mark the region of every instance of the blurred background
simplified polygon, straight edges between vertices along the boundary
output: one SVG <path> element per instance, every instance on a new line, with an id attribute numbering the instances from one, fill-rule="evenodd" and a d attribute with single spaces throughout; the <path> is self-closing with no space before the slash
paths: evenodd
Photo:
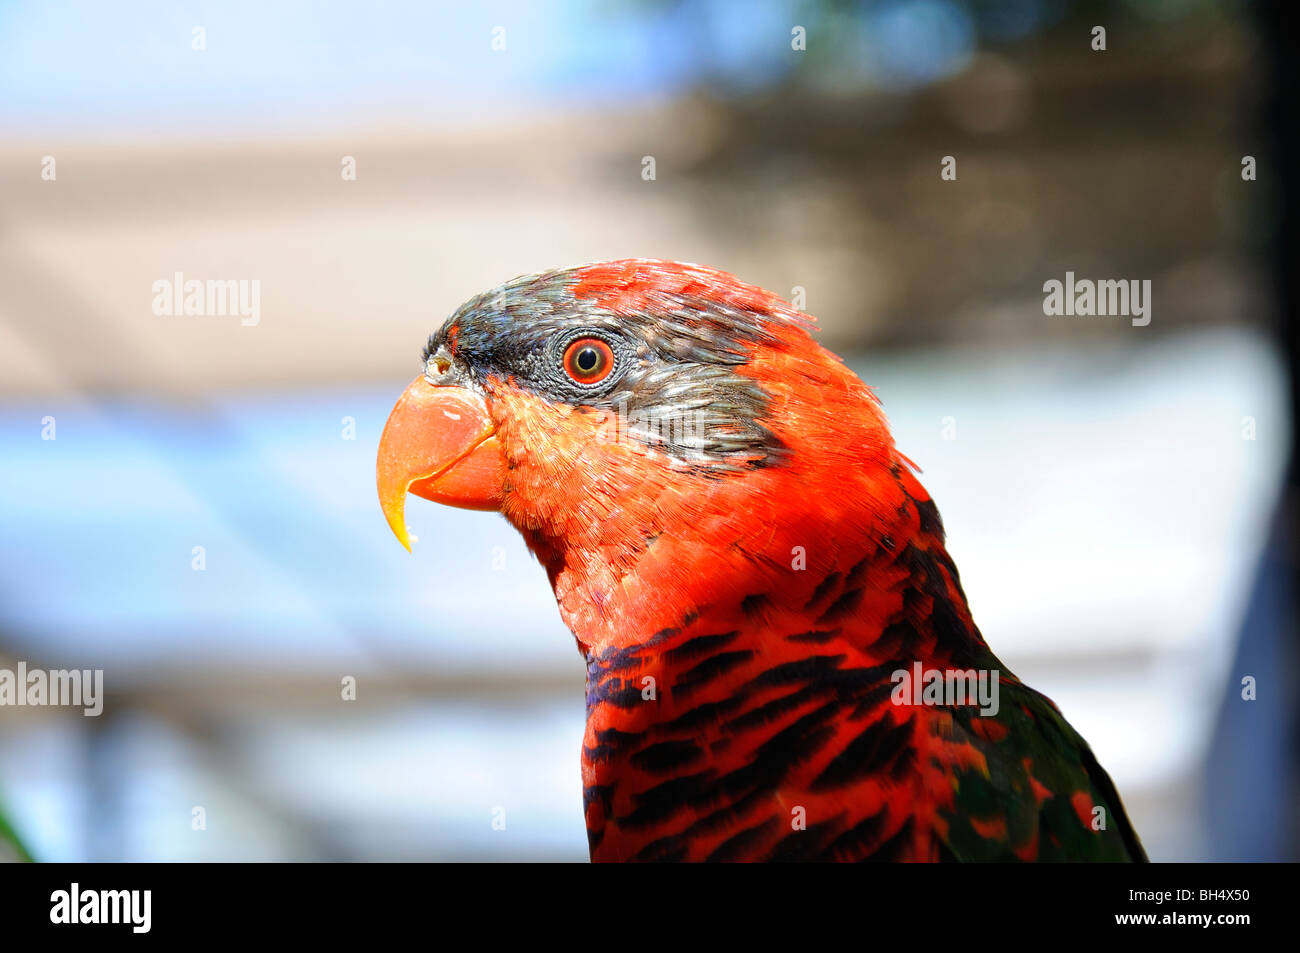
<path id="1" fill-rule="evenodd" d="M 416 372 L 423 341 L 460 302 L 515 275 L 606 258 L 655 256 L 710 264 L 789 297 L 802 293 L 824 336 L 878 391 L 903 449 L 940 505 L 976 620 L 1007 666 L 1056 701 L 1111 771 L 1153 860 L 1296 858 L 1294 563 L 1282 511 L 1289 481 L 1293 293 L 1281 278 L 1295 250 L 1281 168 L 1295 150 L 1276 138 L 1294 69 L 1272 44 L 1283 31 L 1266 6 L 1207 0 L 890 0 L 727 3 L 720 0 L 507 0 L 482 4 L 9 0 L 0 3 L 0 667 L 104 669 L 104 715 L 64 708 L 0 707 L 0 812 L 38 860 L 586 859 L 579 771 L 584 669 L 540 569 L 502 518 L 409 501 L 409 522 L 424 542 L 408 556 L 387 530 L 372 487 L 375 448 L 390 406 Z M 1152 281 L 1152 322 L 1045 316 L 1043 283 L 1077 276 Z M 260 282 L 259 318 L 155 314 L 153 282 L 184 278 Z M 1241 700 L 1243 677 L 1257 678 L 1257 701 Z"/>

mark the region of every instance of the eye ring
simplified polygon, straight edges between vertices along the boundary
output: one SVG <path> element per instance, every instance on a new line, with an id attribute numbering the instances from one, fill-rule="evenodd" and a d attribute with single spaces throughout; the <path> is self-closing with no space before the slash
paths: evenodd
<path id="1" fill-rule="evenodd" d="M 574 340 L 566 347 L 563 357 L 563 366 L 566 373 L 576 383 L 588 385 L 599 383 L 609 376 L 614 366 L 614 353 L 609 344 L 599 338 L 585 337 Z"/>

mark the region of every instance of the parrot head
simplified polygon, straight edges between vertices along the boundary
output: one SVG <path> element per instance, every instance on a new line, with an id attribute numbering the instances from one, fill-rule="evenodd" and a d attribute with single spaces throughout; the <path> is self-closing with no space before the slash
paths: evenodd
<path id="1" fill-rule="evenodd" d="M 788 588 L 792 563 L 835 563 L 839 539 L 859 540 L 874 525 L 883 536 L 891 515 L 871 481 L 895 479 L 901 461 L 871 390 L 811 336 L 812 320 L 776 296 L 714 269 L 640 258 L 524 276 L 466 302 L 427 341 L 422 372 L 406 389 L 387 422 L 378 452 L 377 489 L 388 523 L 402 544 L 411 548 L 404 513 L 406 493 L 457 507 L 500 511 L 517 528 L 548 571 L 562 614 L 584 649 L 632 643 L 667 617 L 690 615 L 742 585 L 754 592 L 756 573 Z"/>
<path id="2" fill-rule="evenodd" d="M 383 430 L 377 465 L 378 493 L 390 527 L 409 549 L 404 509 L 408 492 L 447 505 L 502 512 L 546 568 L 563 617 L 587 662 L 587 725 L 582 752 L 584 812 L 593 859 L 976 859 L 1144 859 L 1110 779 L 1050 701 L 1019 682 L 991 652 L 971 616 L 936 506 L 895 447 L 879 405 L 865 384 L 811 336 L 812 321 L 776 296 L 709 268 L 665 261 L 625 260 L 519 278 L 466 303 L 427 341 L 422 372 L 402 395 Z M 1004 703 L 984 710 L 958 699 L 928 707 L 900 690 L 900 676 L 925 672 L 997 677 Z M 1090 822 L 1099 803 L 1116 823 L 1099 831 Z"/>

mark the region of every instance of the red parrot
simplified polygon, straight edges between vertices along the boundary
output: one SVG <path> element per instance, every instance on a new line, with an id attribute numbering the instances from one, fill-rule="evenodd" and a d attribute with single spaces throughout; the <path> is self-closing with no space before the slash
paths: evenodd
<path id="1" fill-rule="evenodd" d="M 407 492 L 448 505 L 502 512 L 546 569 L 561 613 L 587 663 L 586 730 L 581 756 L 585 816 L 592 860 L 1146 860 L 1114 786 L 1086 744 L 1049 699 L 1017 680 L 989 649 L 971 617 L 936 507 L 894 442 L 874 392 L 812 336 L 813 320 L 777 296 L 705 266 L 638 258 L 517 278 L 464 304 L 426 343 L 423 369 L 394 407 L 378 447 L 377 490 L 390 527 L 409 550 L 403 503 Z"/>

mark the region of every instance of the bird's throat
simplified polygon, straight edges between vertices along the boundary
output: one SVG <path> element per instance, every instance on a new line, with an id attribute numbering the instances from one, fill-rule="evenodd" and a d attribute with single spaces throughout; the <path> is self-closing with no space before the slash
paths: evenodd
<path id="1" fill-rule="evenodd" d="M 562 609 L 587 653 L 587 722 L 583 753 L 586 816 L 593 859 L 629 859 L 774 857 L 816 842 L 814 838 L 783 839 L 794 811 L 806 809 L 850 841 L 857 821 L 839 812 L 845 784 L 868 785 L 854 795 L 858 808 L 876 815 L 866 851 L 925 857 L 928 841 L 918 822 L 904 831 L 901 806 L 872 800 L 902 790 L 892 773 L 925 784 L 907 767 L 921 750 L 930 766 L 960 756 L 934 740 L 929 716 L 890 705 L 893 674 L 919 662 L 927 668 L 1000 668 L 978 633 L 946 549 L 937 510 L 910 472 L 900 465 L 874 501 L 885 503 L 845 524 L 818 523 L 816 512 L 799 521 L 773 520 L 736 544 L 702 551 L 691 534 L 661 538 L 601 589 L 582 560 L 560 560 L 552 577 Z"/>

